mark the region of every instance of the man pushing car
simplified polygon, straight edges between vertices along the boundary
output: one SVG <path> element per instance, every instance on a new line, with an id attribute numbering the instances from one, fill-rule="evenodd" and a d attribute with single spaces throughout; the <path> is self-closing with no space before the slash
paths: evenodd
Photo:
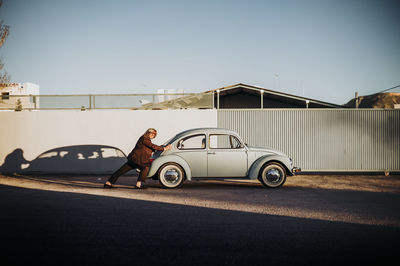
<path id="1" fill-rule="evenodd" d="M 113 185 L 121 175 L 122 175 L 133 169 L 139 169 L 140 173 L 138 179 L 134 188 L 141 189 L 147 188 L 141 183 L 144 183 L 149 171 L 150 165 L 150 158 L 153 152 L 157 150 L 159 151 L 170 150 L 171 148 L 171 144 L 164 147 L 153 144 L 151 140 L 155 138 L 158 132 L 153 128 L 149 128 L 139 139 L 136 144 L 134 148 L 131 152 L 127 157 L 127 162 L 111 175 L 111 177 L 104 183 L 104 188 L 113 188 Z"/>

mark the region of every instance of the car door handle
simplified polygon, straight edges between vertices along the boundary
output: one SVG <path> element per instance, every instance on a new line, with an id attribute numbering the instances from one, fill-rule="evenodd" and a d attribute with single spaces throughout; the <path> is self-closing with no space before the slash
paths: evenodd
<path id="1" fill-rule="evenodd" d="M 213 152 L 208 152 L 208 154 L 215 155 L 217 153 Z"/>

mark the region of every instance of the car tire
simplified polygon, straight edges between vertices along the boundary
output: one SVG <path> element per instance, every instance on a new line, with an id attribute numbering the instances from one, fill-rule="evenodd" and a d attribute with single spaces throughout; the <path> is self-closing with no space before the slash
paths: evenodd
<path id="1" fill-rule="evenodd" d="M 181 166 L 175 163 L 167 163 L 163 165 L 159 168 L 158 175 L 158 179 L 161 185 L 166 188 L 176 188 L 180 186 L 182 184 L 185 179 L 185 173 Z"/>
<path id="2" fill-rule="evenodd" d="M 259 179 L 264 186 L 270 188 L 276 188 L 280 187 L 285 183 L 287 174 L 285 168 L 279 163 L 275 162 L 271 162 L 266 164 L 261 168 L 259 176 Z"/>

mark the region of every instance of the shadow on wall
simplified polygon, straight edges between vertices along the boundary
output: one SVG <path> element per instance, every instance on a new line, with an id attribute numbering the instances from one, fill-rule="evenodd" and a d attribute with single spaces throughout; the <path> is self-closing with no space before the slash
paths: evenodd
<path id="1" fill-rule="evenodd" d="M 126 155 L 119 149 L 115 147 L 100 145 L 76 145 L 74 146 L 69 146 L 52 149 L 41 154 L 35 159 L 31 161 L 27 161 L 23 155 L 23 150 L 19 148 L 6 156 L 4 163 L 0 168 L 0 173 L 6 174 L 19 173 L 48 173 L 71 174 L 108 174 L 113 172 L 126 162 Z"/>

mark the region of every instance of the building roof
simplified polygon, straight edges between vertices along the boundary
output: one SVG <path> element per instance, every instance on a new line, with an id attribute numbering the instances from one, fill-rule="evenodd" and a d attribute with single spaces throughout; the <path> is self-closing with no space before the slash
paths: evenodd
<path id="1" fill-rule="evenodd" d="M 317 100 L 313 99 L 281 92 L 267 89 L 260 87 L 240 83 L 233 85 L 212 90 L 206 92 L 220 92 L 220 96 L 222 96 L 237 93 L 238 90 L 244 91 L 255 94 L 260 95 L 261 91 L 266 95 L 268 95 L 285 98 L 289 99 L 292 101 L 302 102 L 303 103 L 308 101 L 310 104 L 313 103 L 321 106 L 322 107 L 339 108 L 343 108 L 344 106 Z"/>

